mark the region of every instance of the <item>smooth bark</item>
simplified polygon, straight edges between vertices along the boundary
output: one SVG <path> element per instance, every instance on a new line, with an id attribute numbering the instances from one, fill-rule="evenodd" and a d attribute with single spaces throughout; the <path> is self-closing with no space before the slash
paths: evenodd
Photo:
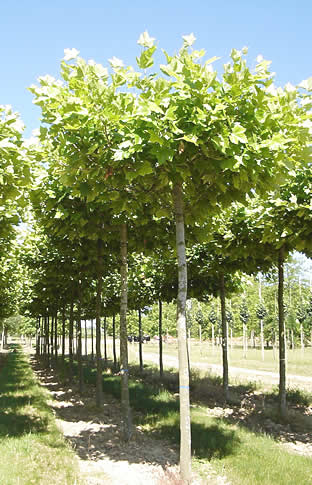
<path id="1" fill-rule="evenodd" d="M 104 334 L 104 360 L 107 361 L 107 324 L 106 315 L 104 318 L 103 328 Z"/>
<path id="2" fill-rule="evenodd" d="M 51 351 L 50 352 L 51 356 L 51 360 L 53 361 L 54 351 L 54 315 L 52 314 L 51 318 L 50 335 L 50 347 Z"/>
<path id="3" fill-rule="evenodd" d="M 163 376 L 163 345 L 162 326 L 162 302 L 160 298 L 159 301 L 159 366 L 160 378 L 164 377 Z"/>
<path id="4" fill-rule="evenodd" d="M 79 282 L 78 285 L 78 299 L 77 320 L 76 324 L 77 332 L 77 353 L 78 369 L 79 391 L 81 394 L 83 391 L 84 384 L 83 379 L 83 375 L 82 352 L 82 337 L 81 314 L 81 282 Z"/>
<path id="5" fill-rule="evenodd" d="M 143 370 L 143 362 L 142 343 L 142 318 L 141 309 L 139 309 L 138 312 L 138 318 L 139 336 L 139 360 L 140 372 L 144 371 Z"/>
<path id="6" fill-rule="evenodd" d="M 285 326 L 284 303 L 284 251 L 283 247 L 279 249 L 278 260 L 278 273 L 279 277 L 278 284 L 278 301 L 279 323 L 279 409 L 281 417 L 285 418 L 287 415 L 286 390 L 286 357 Z"/>
<path id="7" fill-rule="evenodd" d="M 264 332 L 263 325 L 263 321 L 261 318 L 260 323 L 260 327 L 261 343 L 261 351 L 262 361 L 264 361 Z"/>
<path id="8" fill-rule="evenodd" d="M 2 328 L 1 343 L 1 347 L 2 351 L 4 350 L 5 334 L 5 328 L 4 324 Z"/>
<path id="9" fill-rule="evenodd" d="M 129 395 L 129 389 L 128 356 L 127 326 L 128 282 L 127 284 L 128 277 L 127 248 L 127 228 L 126 224 L 122 224 L 121 229 L 121 269 L 120 267 L 121 285 L 120 312 L 120 364 L 121 386 L 121 420 L 122 418 L 121 426 L 122 436 L 125 441 L 129 441 L 132 434 L 132 422 Z"/>
<path id="10" fill-rule="evenodd" d="M 64 366 L 65 354 L 66 330 L 65 332 L 66 328 L 65 326 L 66 324 L 65 307 L 64 305 L 62 312 L 62 365 Z"/>
<path id="11" fill-rule="evenodd" d="M 186 315 L 187 283 L 187 270 L 185 240 L 184 227 L 184 213 L 182 183 L 176 183 L 173 189 L 174 208 L 176 229 L 176 244 L 178 264 L 178 285 L 177 308 L 177 322 L 178 344 L 179 368 L 179 384 L 180 406 L 180 471 L 182 479 L 186 484 L 191 483 L 191 431 L 190 408 L 189 381 L 188 353 L 187 344 Z"/>
<path id="12" fill-rule="evenodd" d="M 69 324 L 69 375 L 70 379 L 72 379 L 73 373 L 73 338 L 74 322 L 73 305 L 74 307 L 73 300 L 72 300 L 70 304 Z"/>
<path id="13" fill-rule="evenodd" d="M 41 328 L 41 318 L 39 315 L 37 323 L 36 341 L 36 356 L 39 356 L 40 354 L 40 346 Z"/>
<path id="14" fill-rule="evenodd" d="M 92 362 L 94 362 L 94 321 L 95 320 L 91 319 L 91 354 Z"/>
<path id="15" fill-rule="evenodd" d="M 57 329 L 58 321 L 58 314 L 57 309 L 55 314 L 54 329 L 54 350 L 55 364 L 57 364 L 58 354 L 58 327 Z"/>
<path id="16" fill-rule="evenodd" d="M 222 347 L 223 369 L 223 392 L 225 400 L 228 400 L 228 386 L 229 382 L 228 367 L 228 325 L 226 317 L 226 312 L 225 291 L 224 274 L 225 273 L 221 272 L 219 278 L 220 293 L 221 313 L 222 337 Z"/>
<path id="17" fill-rule="evenodd" d="M 46 323 L 47 321 L 46 331 L 47 349 L 46 362 L 48 367 L 50 367 L 50 318 L 48 315 L 47 318 Z"/>
<path id="18" fill-rule="evenodd" d="M 84 323 L 84 328 L 85 344 L 85 355 L 87 358 L 88 353 L 87 338 L 88 338 L 87 329 L 87 321 L 85 318 Z"/>
<path id="19" fill-rule="evenodd" d="M 117 364 L 116 347 L 116 333 L 115 314 L 113 314 L 112 321 L 113 339 L 113 351 L 114 367 L 115 372 L 117 369 Z"/>
<path id="20" fill-rule="evenodd" d="M 102 275 L 103 257 L 102 253 L 103 247 L 103 243 L 101 239 L 98 239 L 97 250 L 98 268 L 97 281 L 96 304 L 96 404 L 99 408 L 102 404 L 103 395 L 102 372 L 101 349 L 101 315 L 102 297 L 103 273 Z"/>

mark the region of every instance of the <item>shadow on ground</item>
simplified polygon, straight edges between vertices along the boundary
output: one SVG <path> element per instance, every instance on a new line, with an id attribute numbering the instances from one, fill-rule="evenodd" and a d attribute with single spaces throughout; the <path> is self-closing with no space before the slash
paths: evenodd
<path id="1" fill-rule="evenodd" d="M 178 404 L 177 400 L 162 404 L 153 390 L 143 396 L 143 392 L 140 386 L 132 390 L 132 394 L 140 404 L 134 414 L 133 419 L 139 425 L 135 427 L 133 436 L 129 443 L 125 443 L 121 440 L 120 429 L 120 417 L 121 413 L 119 401 L 110 394 L 104 394 L 105 403 L 100 411 L 95 406 L 95 391 L 92 386 L 88 386 L 87 395 L 79 396 L 74 387 L 66 387 L 59 382 L 56 374 L 51 370 L 43 369 L 38 361 L 33 357 L 33 367 L 42 384 L 49 389 L 55 401 L 51 404 L 54 410 L 58 423 L 67 439 L 69 439 L 79 457 L 83 460 L 100 460 L 107 457 L 111 460 L 118 461 L 124 460 L 130 463 L 148 463 L 154 465 L 159 465 L 164 468 L 169 465 L 176 465 L 178 461 L 178 453 L 177 444 L 179 439 Z M 222 425 L 216 425 L 208 426 L 204 423 L 194 423 L 192 427 L 193 454 L 199 458 L 223 457 L 234 452 L 240 444 L 235 431 L 225 429 Z M 140 425 L 147 424 L 154 421 L 159 422 L 156 433 L 149 433 L 143 432 Z M 112 376 L 109 385 L 114 386 L 118 379 Z M 162 439 L 164 435 L 172 437 L 171 441 Z M 148 402 L 144 415 L 144 406 Z M 145 413 L 149 409 L 149 416 Z M 157 439 L 161 435 L 162 440 Z"/>
<path id="2" fill-rule="evenodd" d="M 46 431 L 48 424 L 48 417 L 44 415 L 38 415 L 34 409 L 34 405 L 38 406 L 42 408 L 45 404 L 41 397 L 36 395 L 33 380 L 25 372 L 28 366 L 19 351 L 17 346 L 11 345 L 8 349 L 8 353 L 0 355 L 1 368 L 0 377 L 0 436 L 15 437 L 30 433 L 37 433 Z"/>

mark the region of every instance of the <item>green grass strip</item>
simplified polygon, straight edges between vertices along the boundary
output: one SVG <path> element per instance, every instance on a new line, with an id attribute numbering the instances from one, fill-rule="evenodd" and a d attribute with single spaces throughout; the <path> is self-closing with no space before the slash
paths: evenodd
<path id="1" fill-rule="evenodd" d="M 48 393 L 40 386 L 35 378 L 27 357 L 23 355 L 18 347 L 13 347 L 14 351 L 5 356 L 1 354 L 0 370 L 0 485 L 26 485 L 30 484 L 49 485 L 53 484 L 72 485 L 80 483 L 77 476 L 77 463 L 74 454 L 65 441 L 62 434 L 57 428 L 53 414 L 47 403 Z"/>

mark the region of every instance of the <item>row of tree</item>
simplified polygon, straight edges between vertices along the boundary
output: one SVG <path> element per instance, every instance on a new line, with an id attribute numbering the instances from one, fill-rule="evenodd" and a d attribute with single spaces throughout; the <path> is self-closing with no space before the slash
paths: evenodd
<path id="1" fill-rule="evenodd" d="M 312 177 L 310 168 L 312 79 L 302 82 L 299 87 L 275 88 L 268 61 L 259 59 L 254 72 L 250 70 L 245 59 L 247 49 L 231 51 L 231 62 L 225 65 L 223 74 L 219 77 L 211 65 L 217 58 L 201 61 L 206 52 L 193 50 L 194 35 L 184 36 L 182 49 L 172 56 L 165 52 L 166 63 L 150 73 L 156 48 L 154 40 L 145 31 L 138 42 L 143 48 L 137 59 L 138 71 L 116 58 L 111 59 L 109 70 L 93 61 L 85 62 L 75 49 L 66 50 L 61 66 L 61 81 L 48 76 L 39 78 L 40 85 L 30 87 L 35 103 L 42 108 L 42 121 L 39 139 L 25 144 L 12 133 L 5 142 L 15 150 L 18 170 L 13 167 L 14 180 L 29 182 L 29 164 L 33 166 L 33 181 L 30 192 L 33 220 L 30 233 L 23 242 L 20 260 L 23 276 L 22 298 L 24 310 L 38 319 L 38 333 L 45 334 L 43 352 L 47 353 L 57 338 L 58 320 L 61 314 L 63 334 L 68 320 L 70 364 L 73 359 L 72 347 L 74 319 L 77 327 L 79 380 L 82 386 L 81 318 L 86 316 L 96 319 L 97 404 L 102 402 L 102 373 L 100 339 L 101 317 L 119 313 L 121 397 L 123 437 L 127 440 L 131 437 L 131 414 L 129 405 L 127 331 L 128 289 L 132 284 L 131 306 L 140 310 L 148 304 L 153 285 L 153 298 L 159 301 L 159 333 L 162 333 L 162 302 L 176 297 L 180 387 L 180 462 L 182 478 L 188 484 L 191 478 L 191 435 L 187 346 L 187 294 L 203 302 L 211 295 L 220 296 L 224 375 L 224 394 L 228 398 L 228 322 L 226 316 L 226 297 L 239 286 L 239 273 L 254 274 L 267 271 L 275 265 L 278 269 L 278 304 L 280 371 L 280 412 L 286 415 L 285 330 L 283 295 L 284 263 L 288 253 L 295 248 L 308 254 L 311 249 L 310 222 L 311 218 L 310 199 Z M 157 282 L 149 285 L 151 267 Z M 128 262 L 134 275 L 128 283 Z M 5 212 L 11 200 L 8 195 L 4 204 Z"/>

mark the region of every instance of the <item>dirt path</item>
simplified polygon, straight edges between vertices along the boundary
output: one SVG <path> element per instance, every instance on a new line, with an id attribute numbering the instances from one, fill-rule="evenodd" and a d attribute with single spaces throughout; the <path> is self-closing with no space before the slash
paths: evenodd
<path id="1" fill-rule="evenodd" d="M 279 374 L 274 372 L 236 367 L 229 366 L 229 376 L 233 379 L 237 378 L 241 380 L 256 381 L 261 381 L 269 384 L 278 385 L 279 381 Z M 292 387 L 299 387 L 312 393 L 312 377 L 287 374 L 287 386 Z M 211 371 L 215 374 L 222 375 L 222 366 L 217 364 L 212 364 L 196 362 L 191 362 L 191 367 L 207 371 Z M 164 355 L 164 363 L 165 367 L 169 367 L 178 368 L 178 361 L 177 357 Z M 158 354 L 156 354 L 149 352 L 144 352 L 143 356 L 145 360 L 158 364 L 159 360 Z"/>
<path id="2" fill-rule="evenodd" d="M 100 412 L 95 406 L 95 394 L 93 388 L 88 388 L 87 396 L 80 398 L 75 389 L 62 386 L 52 371 L 41 370 L 34 357 L 30 357 L 35 372 L 42 385 L 48 389 L 52 398 L 50 404 L 54 411 L 57 422 L 65 437 L 69 440 L 77 455 L 83 483 L 87 485 L 177 485 L 181 483 L 178 478 L 178 449 L 167 442 L 154 439 L 141 431 L 139 426 L 135 428 L 133 437 L 130 443 L 124 444 L 120 438 L 120 403 L 110 396 L 104 395 L 105 402 Z M 201 479 L 194 475 L 193 485 L 221 485 L 229 484 L 225 477 L 217 475 L 209 464 L 205 469 L 205 478 Z"/>

